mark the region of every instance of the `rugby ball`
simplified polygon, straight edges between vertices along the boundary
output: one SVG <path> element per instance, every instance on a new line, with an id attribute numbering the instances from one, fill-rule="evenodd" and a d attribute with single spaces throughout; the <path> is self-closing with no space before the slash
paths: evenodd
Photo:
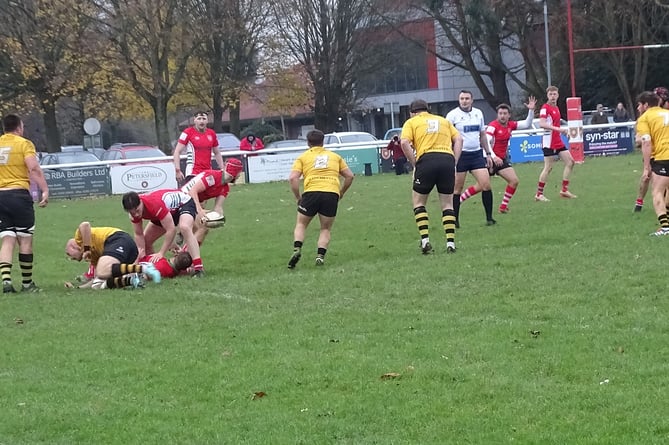
<path id="1" fill-rule="evenodd" d="M 209 228 L 215 228 L 223 226 L 225 223 L 225 216 L 218 213 L 219 212 L 213 211 L 206 213 L 204 224 Z"/>

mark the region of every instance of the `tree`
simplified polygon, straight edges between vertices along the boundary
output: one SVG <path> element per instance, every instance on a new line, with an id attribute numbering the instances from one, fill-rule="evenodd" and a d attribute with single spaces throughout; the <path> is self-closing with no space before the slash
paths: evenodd
<path id="1" fill-rule="evenodd" d="M 222 132 L 222 116 L 226 109 L 231 109 L 231 131 L 239 136 L 239 108 L 241 95 L 257 77 L 259 58 L 262 48 L 263 32 L 267 25 L 268 11 L 264 0 L 196 0 L 196 13 L 203 28 L 203 39 L 195 49 L 188 68 L 189 72 L 199 74 L 188 77 L 183 89 L 186 94 L 198 99 L 200 103 L 206 104 L 212 110 L 214 131 Z"/>
<path id="2" fill-rule="evenodd" d="M 510 103 L 508 83 L 512 81 L 519 85 L 521 89 L 536 95 L 541 93 L 546 86 L 540 84 L 546 79 L 546 72 L 537 50 L 534 28 L 539 16 L 539 6 L 533 2 L 518 2 L 511 0 L 411 0 L 410 9 L 415 15 L 431 17 L 439 25 L 435 55 L 449 66 L 459 68 L 469 73 L 474 83 L 486 101 L 493 107 L 502 102 Z"/>
<path id="3" fill-rule="evenodd" d="M 61 139 L 59 128 L 57 124 L 57 103 L 60 98 L 76 95 L 86 78 L 92 74 L 90 59 L 92 39 L 92 23 L 81 16 L 73 15 L 72 11 L 78 3 L 73 0 L 34 0 L 21 2 L 15 1 L 0 1 L 0 13 L 6 25 L 0 28 L 0 53 L 4 56 L 0 68 L 4 74 L 3 79 L 7 80 L 0 89 L 0 97 L 4 100 L 14 97 L 31 98 L 43 113 L 47 148 L 49 152 L 60 151 Z"/>
<path id="4" fill-rule="evenodd" d="M 665 49 L 645 50 L 637 47 L 641 45 L 666 42 L 669 36 L 665 25 L 669 19 L 669 10 L 660 6 L 653 0 L 621 0 L 613 3 L 602 0 L 585 1 L 573 4 L 574 29 L 579 31 L 574 33 L 574 48 L 588 48 L 593 49 L 619 46 L 619 50 L 596 51 L 576 54 L 578 93 L 589 99 L 590 107 L 598 102 L 611 103 L 621 100 L 627 105 L 628 109 L 634 109 L 636 95 L 645 89 L 649 78 L 659 77 L 665 80 L 654 79 L 655 82 L 665 83 L 667 77 L 660 76 L 652 76 L 652 72 L 662 71 L 664 76 L 668 74 L 665 61 L 669 51 Z"/>
<path id="5" fill-rule="evenodd" d="M 263 90 L 265 94 L 262 100 L 264 110 L 271 115 L 277 115 L 280 117 L 283 136 L 285 137 L 285 129 L 284 116 L 293 116 L 299 112 L 309 108 L 313 102 L 313 89 L 310 87 L 308 78 L 299 66 L 288 69 L 276 66 L 266 74 Z"/>
<path id="6" fill-rule="evenodd" d="M 111 45 L 106 56 L 115 61 L 112 72 L 126 81 L 137 94 L 152 107 L 158 145 L 164 152 L 169 153 L 171 148 L 168 126 L 168 103 L 177 91 L 182 80 L 187 62 L 198 41 L 195 23 L 193 2 L 186 0 L 93 0 L 97 8 L 96 15 L 102 34 Z"/>
<path id="7" fill-rule="evenodd" d="M 314 99 L 315 127 L 327 132 L 335 129 L 339 117 L 352 109 L 356 99 L 355 90 L 356 82 L 367 73 L 380 66 L 381 54 L 374 50 L 379 46 L 379 39 L 372 39 L 362 30 L 371 30 L 381 24 L 374 13 L 376 0 L 277 0 L 270 5 L 277 22 L 275 29 L 293 60 L 303 66 L 313 88 Z"/>

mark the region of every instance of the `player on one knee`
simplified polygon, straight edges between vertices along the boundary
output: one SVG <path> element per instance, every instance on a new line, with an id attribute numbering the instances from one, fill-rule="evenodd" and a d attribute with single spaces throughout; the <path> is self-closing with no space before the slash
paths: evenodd
<path id="1" fill-rule="evenodd" d="M 120 229 L 111 227 L 91 227 L 89 222 L 83 221 L 76 230 L 73 238 L 68 240 L 65 247 L 66 256 L 77 261 L 87 260 L 95 269 L 95 277 L 90 281 L 79 286 L 81 288 L 91 287 L 95 289 L 108 288 L 120 288 L 128 286 L 138 287 L 142 284 L 137 274 L 145 274 L 155 282 L 160 282 L 161 276 L 158 270 L 151 264 L 134 264 L 138 256 L 138 248 L 130 235 Z"/>

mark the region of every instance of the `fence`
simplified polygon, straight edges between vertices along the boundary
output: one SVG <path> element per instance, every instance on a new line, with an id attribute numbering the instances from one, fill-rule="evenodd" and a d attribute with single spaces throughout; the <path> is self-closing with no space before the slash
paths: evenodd
<path id="1" fill-rule="evenodd" d="M 173 189 L 178 187 L 171 158 L 161 157 L 141 159 L 106 161 L 42 166 L 52 198 L 69 198 L 117 194 L 133 191 L 140 193 L 161 189 Z M 303 146 L 273 149 L 267 152 L 259 151 L 250 156 L 244 151 L 222 151 L 223 157 L 237 157 L 243 159 L 247 182 L 256 183 L 286 180 L 294 161 L 305 150 Z M 634 150 L 634 122 L 583 126 L 584 152 L 586 156 L 605 156 L 629 153 Z M 355 174 L 376 174 L 392 171 L 391 155 L 386 148 L 389 141 L 377 141 L 360 143 L 334 144 L 328 147 L 342 156 Z M 509 146 L 511 162 L 519 163 L 543 160 L 541 137 L 544 131 L 540 129 L 514 131 Z"/>

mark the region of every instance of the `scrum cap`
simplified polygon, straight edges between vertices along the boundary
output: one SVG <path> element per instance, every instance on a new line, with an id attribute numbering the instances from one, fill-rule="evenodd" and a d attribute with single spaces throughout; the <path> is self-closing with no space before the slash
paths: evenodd
<path id="1" fill-rule="evenodd" d="M 657 95 L 664 101 L 669 101 L 669 90 L 665 87 L 657 87 L 652 91 Z"/>

